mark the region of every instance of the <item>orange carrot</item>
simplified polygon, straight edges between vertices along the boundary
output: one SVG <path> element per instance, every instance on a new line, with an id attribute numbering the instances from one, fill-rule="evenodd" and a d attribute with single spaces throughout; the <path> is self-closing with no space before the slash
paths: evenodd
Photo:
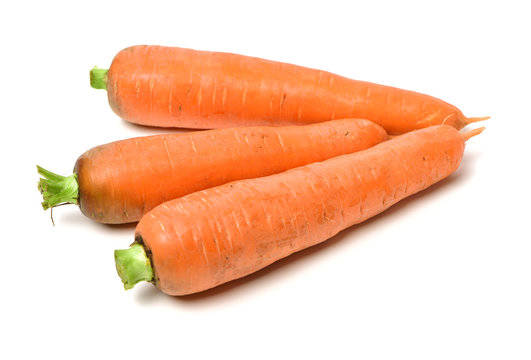
<path id="1" fill-rule="evenodd" d="M 91 85 L 96 88 L 107 89 L 110 106 L 116 114 L 128 121 L 142 125 L 206 129 L 256 125 L 272 125 L 305 124 L 344 118 L 363 118 L 371 120 L 384 127 L 389 134 L 401 134 L 409 131 L 443 123 L 460 129 L 469 123 L 487 118 L 467 118 L 454 106 L 435 98 L 414 92 L 366 82 L 353 80 L 326 72 L 294 65 L 234 54 L 193 50 L 173 47 L 151 46 L 133 46 L 120 51 L 115 57 L 109 70 L 94 68 L 91 72 Z"/>
<path id="2" fill-rule="evenodd" d="M 295 252 L 324 241 L 346 228 L 378 214 L 402 199 L 426 188 L 454 172 L 459 166 L 467 139 L 483 130 L 479 129 L 462 134 L 450 126 L 435 126 L 406 134 L 357 153 L 340 156 L 321 162 L 311 164 L 266 177 L 237 181 L 191 194 L 162 204 L 144 216 L 137 226 L 134 245 L 130 249 L 116 251 L 115 256 L 118 272 L 126 288 L 131 288 L 136 282 L 144 280 L 153 282 L 160 290 L 171 295 L 184 295 L 202 291 L 254 272 Z"/>
<path id="3" fill-rule="evenodd" d="M 367 120 L 345 119 L 303 126 L 271 127 L 247 127 L 186 133 L 150 136 L 119 141 L 96 147 L 86 152 L 77 159 L 73 175 L 64 177 L 39 168 L 39 173 L 45 177 L 38 185 L 44 197 L 43 205 L 45 209 L 64 203 L 79 204 L 82 213 L 95 221 L 114 224 L 138 221 L 144 213 L 163 202 L 200 190 L 235 180 L 263 176 L 280 172 L 291 168 L 368 148 L 386 139 L 387 135 L 381 127 Z"/>

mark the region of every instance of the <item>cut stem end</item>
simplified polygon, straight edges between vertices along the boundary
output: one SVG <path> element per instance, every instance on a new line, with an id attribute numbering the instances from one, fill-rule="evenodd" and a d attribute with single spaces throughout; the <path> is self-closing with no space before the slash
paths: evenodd
<path id="1" fill-rule="evenodd" d="M 75 173 L 69 176 L 64 176 L 56 174 L 37 165 L 37 171 L 42 177 L 38 183 L 38 188 L 43 197 L 42 207 L 45 210 L 64 204 L 78 204 L 79 190 L 77 176 Z"/>
<path id="2" fill-rule="evenodd" d="M 123 283 L 126 290 L 132 289 L 138 282 L 142 281 L 153 282 L 153 269 L 142 245 L 138 243 L 134 243 L 129 249 L 117 250 L 114 252 L 116 267 L 118 273 Z"/>
<path id="3" fill-rule="evenodd" d="M 90 72 L 90 86 L 96 89 L 102 89 L 107 90 L 107 74 L 109 70 L 107 69 L 101 69 L 95 66 Z"/>

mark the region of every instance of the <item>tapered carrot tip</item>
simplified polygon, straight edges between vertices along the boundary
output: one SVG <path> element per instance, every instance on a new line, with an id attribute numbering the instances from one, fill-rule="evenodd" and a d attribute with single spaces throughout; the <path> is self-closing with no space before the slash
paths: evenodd
<path id="1" fill-rule="evenodd" d="M 107 90 L 107 74 L 109 70 L 107 69 L 101 69 L 96 66 L 90 71 L 90 86 L 96 89 L 103 89 Z"/>
<path id="2" fill-rule="evenodd" d="M 480 134 L 481 133 L 485 130 L 485 127 L 481 127 L 462 133 L 463 138 L 465 142 L 469 140 L 470 138 Z"/>
<path id="3" fill-rule="evenodd" d="M 490 119 L 490 116 L 485 116 L 483 117 L 470 117 L 466 118 L 465 122 L 465 126 L 470 124 L 473 123 Z"/>
<path id="4" fill-rule="evenodd" d="M 44 210 L 63 204 L 78 204 L 79 190 L 77 176 L 75 173 L 69 176 L 64 176 L 56 174 L 37 165 L 37 171 L 42 177 L 38 183 L 38 188 L 43 197 L 42 206 Z"/>
<path id="5" fill-rule="evenodd" d="M 121 279 L 126 290 L 132 289 L 138 282 L 142 281 L 153 282 L 153 270 L 150 261 L 145 252 L 144 248 L 141 244 L 135 243 L 129 249 L 119 250 L 115 250 L 114 254 L 117 272 Z"/>

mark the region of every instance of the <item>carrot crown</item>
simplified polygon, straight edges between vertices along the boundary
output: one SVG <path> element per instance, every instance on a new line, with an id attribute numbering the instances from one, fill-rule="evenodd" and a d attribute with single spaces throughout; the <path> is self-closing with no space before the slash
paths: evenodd
<path id="1" fill-rule="evenodd" d="M 148 257 L 147 256 L 143 246 L 138 243 L 134 243 L 129 249 L 117 250 L 114 252 L 116 267 L 118 273 L 123 283 L 126 290 L 132 289 L 138 282 L 142 281 L 153 282 L 153 270 Z"/>
<path id="2" fill-rule="evenodd" d="M 108 69 L 101 69 L 96 66 L 90 70 L 90 86 L 96 89 L 103 89 L 107 90 L 107 77 Z"/>
<path id="3" fill-rule="evenodd" d="M 38 188 L 43 197 L 42 206 L 44 210 L 63 204 L 78 204 L 79 191 L 76 173 L 69 176 L 62 176 L 49 171 L 37 165 L 38 172 L 42 177 L 38 183 Z"/>

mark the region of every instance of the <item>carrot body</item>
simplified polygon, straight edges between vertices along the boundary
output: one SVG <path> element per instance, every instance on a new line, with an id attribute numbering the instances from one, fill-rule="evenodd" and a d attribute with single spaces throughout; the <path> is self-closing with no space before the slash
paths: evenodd
<path id="1" fill-rule="evenodd" d="M 172 47 L 152 46 L 133 46 L 120 51 L 115 57 L 107 74 L 106 84 L 109 102 L 116 114 L 133 123 L 153 126 L 195 128 L 223 128 L 248 125 L 270 125 L 305 124 L 344 118 L 367 118 L 379 124 L 390 134 L 399 134 L 432 125 L 445 123 L 459 129 L 476 118 L 467 119 L 456 107 L 433 97 L 410 91 L 350 79 L 327 72 L 294 65 L 235 54 L 203 51 Z"/>
<path id="2" fill-rule="evenodd" d="M 158 206 L 142 218 L 136 229 L 136 242 L 143 244 L 154 271 L 154 282 L 163 292 L 173 295 L 184 295 L 205 290 L 225 282 L 245 276 L 295 252 L 324 241 L 342 230 L 377 214 L 404 198 L 426 188 L 449 175 L 459 167 L 467 138 L 450 126 L 435 126 L 400 136 L 358 153 L 345 155 L 266 177 L 238 181 L 194 193 Z"/>
<path id="3" fill-rule="evenodd" d="M 235 180 L 274 174 L 291 168 L 368 148 L 388 138 L 385 131 L 379 126 L 367 120 L 345 119 L 303 126 L 269 127 L 248 127 L 151 136 L 118 141 L 93 148 L 79 157 L 74 168 L 79 186 L 79 205 L 82 213 L 98 222 L 109 223 L 124 223 L 137 221 L 148 211 L 163 202 L 200 190 Z"/>

